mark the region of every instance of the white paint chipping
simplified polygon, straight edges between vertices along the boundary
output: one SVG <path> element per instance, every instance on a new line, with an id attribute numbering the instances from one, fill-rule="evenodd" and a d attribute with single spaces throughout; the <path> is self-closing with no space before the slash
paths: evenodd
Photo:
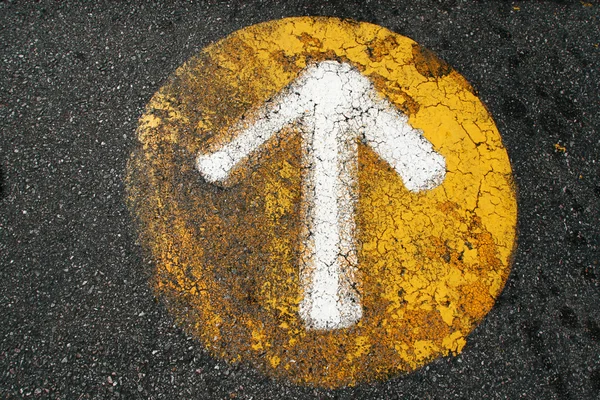
<path id="1" fill-rule="evenodd" d="M 406 116 L 376 92 L 371 82 L 352 66 L 334 61 L 324 61 L 306 68 L 290 86 L 260 109 L 250 126 L 239 124 L 232 128 L 235 138 L 214 152 L 198 155 L 196 162 L 198 170 L 207 181 L 218 184 L 226 182 L 232 170 L 287 125 L 295 123 L 301 124 L 303 155 L 303 165 L 309 169 L 303 180 L 302 205 L 304 224 L 301 240 L 303 246 L 300 269 L 303 298 L 300 304 L 300 315 L 309 329 L 329 330 L 350 327 L 363 316 L 357 285 L 358 264 L 354 215 L 358 194 L 358 141 L 368 145 L 399 174 L 407 188 L 414 192 L 431 189 L 439 185 L 445 177 L 445 160 L 422 135 L 420 131 L 411 127 Z"/>

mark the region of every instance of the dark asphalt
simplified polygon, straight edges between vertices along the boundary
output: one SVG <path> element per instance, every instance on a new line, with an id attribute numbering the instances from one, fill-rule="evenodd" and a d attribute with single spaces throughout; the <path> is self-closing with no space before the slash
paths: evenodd
<path id="1" fill-rule="evenodd" d="M 600 399 L 600 3 L 572 2 L 350 1 L 338 2 L 205 2 L 201 4 L 105 3 L 87 6 L 58 3 L 1 2 L 0 7 L 0 386 L 0 398 L 104 399 L 109 398 L 170 399 L 181 398 L 302 399 L 306 398 L 413 399 Z M 439 359 L 416 373 L 382 382 L 332 392 L 274 381 L 243 365 L 232 366 L 210 358 L 200 345 L 175 325 L 161 302 L 154 299 L 147 283 L 152 267 L 136 240 L 131 217 L 125 205 L 123 178 L 128 157 L 135 144 L 135 127 L 145 104 L 175 68 L 208 44 L 240 28 L 266 20 L 299 15 L 328 15 L 372 22 L 409 37 L 438 54 L 471 82 L 497 122 L 513 165 L 519 200 L 519 237 L 512 274 L 494 309 L 471 335 L 461 356 Z"/>

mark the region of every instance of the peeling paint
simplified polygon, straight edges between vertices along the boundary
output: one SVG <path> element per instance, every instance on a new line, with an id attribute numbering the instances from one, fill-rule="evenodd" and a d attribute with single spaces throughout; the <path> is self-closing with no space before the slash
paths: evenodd
<path id="1" fill-rule="evenodd" d="M 375 25 L 331 18 L 301 17 L 269 22 L 245 28 L 210 46 L 184 64 L 150 100 L 138 126 L 139 145 L 130 158 L 127 177 L 128 203 L 139 221 L 140 237 L 157 265 L 153 285 L 180 324 L 199 339 L 213 355 L 234 362 L 247 362 L 268 374 L 298 383 L 334 388 L 415 370 L 437 357 L 461 352 L 467 342 L 467 336 L 491 309 L 508 276 L 514 244 L 517 208 L 509 160 L 494 122 L 463 76 L 413 41 Z M 446 174 L 443 183 L 429 191 L 415 192 L 408 190 L 397 173 L 368 146 L 358 144 L 358 199 L 355 207 L 362 318 L 352 327 L 327 331 L 308 330 L 298 314 L 302 296 L 298 266 L 301 251 L 302 145 L 299 130 L 289 125 L 237 171 L 234 185 L 218 187 L 202 179 L 195 168 L 195 157 L 233 139 L 230 127 L 254 116 L 259 108 L 289 85 L 307 66 L 325 59 L 350 64 L 371 81 L 378 93 L 396 106 L 446 160 Z"/>

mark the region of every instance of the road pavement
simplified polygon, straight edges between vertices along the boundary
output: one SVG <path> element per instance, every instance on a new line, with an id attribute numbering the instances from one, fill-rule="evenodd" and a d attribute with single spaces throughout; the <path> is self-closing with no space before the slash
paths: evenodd
<path id="1" fill-rule="evenodd" d="M 166 4 L 144 2 L 91 4 L 8 2 L 0 3 L 0 202 L 0 397 L 69 399 L 108 398 L 172 399 L 179 398 L 303 399 L 308 398 L 425 399 L 594 399 L 600 397 L 600 110 L 600 38 L 598 2 L 465 2 L 461 1 L 211 2 Z M 493 309 L 470 335 L 461 354 L 438 359 L 412 374 L 336 390 L 299 386 L 266 376 L 245 364 L 231 364 L 212 358 L 199 342 L 177 325 L 161 299 L 156 299 L 148 283 L 153 271 L 153 261 L 141 246 L 125 198 L 126 161 L 137 143 L 136 128 L 145 105 L 177 67 L 208 45 L 241 28 L 264 21 L 303 15 L 347 18 L 374 23 L 411 38 L 437 54 L 469 81 L 495 120 L 512 164 L 518 201 L 518 236 L 512 271 Z"/>

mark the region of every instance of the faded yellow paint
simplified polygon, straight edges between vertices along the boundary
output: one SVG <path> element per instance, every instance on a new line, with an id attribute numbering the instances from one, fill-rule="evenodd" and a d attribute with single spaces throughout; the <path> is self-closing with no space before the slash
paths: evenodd
<path id="1" fill-rule="evenodd" d="M 256 366 L 267 374 L 310 385 L 337 387 L 411 371 L 440 356 L 459 353 L 466 344 L 466 337 L 491 309 L 507 278 L 515 241 L 516 203 L 510 164 L 495 124 L 464 78 L 434 55 L 411 40 L 375 25 L 331 18 L 304 17 L 279 20 L 245 28 L 212 45 L 184 64 L 150 101 L 137 129 L 140 146 L 130 157 L 127 181 L 128 201 L 140 224 L 140 236 L 156 263 L 154 285 L 180 323 L 203 342 L 214 355 L 233 362 L 244 361 Z M 223 189 L 204 182 L 193 166 L 197 152 L 211 150 L 229 139 L 229 127 L 252 112 L 290 83 L 306 65 L 326 58 L 351 63 L 374 82 L 377 91 L 398 107 L 446 159 L 447 173 L 444 182 L 435 189 L 419 193 L 408 192 L 398 175 L 369 149 L 359 144 L 359 198 L 357 210 L 360 286 L 364 314 L 360 322 L 351 328 L 324 332 L 306 330 L 297 313 L 302 294 L 299 285 L 298 261 L 302 167 L 299 135 L 291 128 L 248 161 L 248 167 L 237 170 L 235 183 Z"/>

